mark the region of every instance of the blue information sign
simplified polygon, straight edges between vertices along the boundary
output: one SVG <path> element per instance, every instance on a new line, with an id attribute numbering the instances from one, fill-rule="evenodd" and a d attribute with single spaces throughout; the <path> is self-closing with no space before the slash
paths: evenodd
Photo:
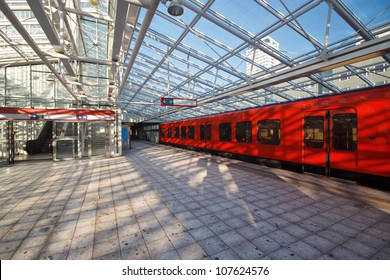
<path id="1" fill-rule="evenodd" d="M 173 103 L 173 98 L 162 97 L 160 101 L 161 105 L 166 106 L 171 106 L 175 105 Z"/>
<path id="2" fill-rule="evenodd" d="M 196 107 L 197 105 L 197 101 L 196 99 L 182 98 L 165 97 L 161 97 L 160 100 L 160 105 L 163 106 L 173 106 L 192 107 Z"/>

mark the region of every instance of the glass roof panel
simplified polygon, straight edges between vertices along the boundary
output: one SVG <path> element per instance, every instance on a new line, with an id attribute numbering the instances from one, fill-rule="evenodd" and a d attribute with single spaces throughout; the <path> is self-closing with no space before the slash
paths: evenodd
<path id="1" fill-rule="evenodd" d="M 225 18 L 233 22 L 253 35 L 258 34 L 260 30 L 264 30 L 267 26 L 271 25 L 276 21 L 276 17 L 272 16 L 255 1 L 215 1 L 211 7 L 216 13 L 221 14 Z M 297 0 L 292 2 L 298 2 Z"/>
<path id="2" fill-rule="evenodd" d="M 196 30 L 204 34 L 208 34 L 208 36 L 228 47 L 233 48 L 237 47 L 238 45 L 242 44 L 242 40 L 227 30 L 223 28 L 218 25 L 214 24 L 208 19 L 203 18 L 198 21 L 195 27 Z M 210 54 L 214 52 L 207 44 L 202 41 L 203 44 L 200 44 L 199 47 L 205 52 Z M 221 22 L 220 18 L 215 20 L 218 22 Z M 225 23 L 220 23 L 225 25 Z M 216 17 L 211 16 L 214 18 Z"/>
<path id="3" fill-rule="evenodd" d="M 389 22 L 390 14 L 390 5 L 388 1 L 384 0 L 344 0 L 345 5 L 361 20 L 363 24 L 369 28 L 373 28 L 385 24 Z"/>
<path id="4" fill-rule="evenodd" d="M 172 22 L 156 16 L 152 22 L 150 26 L 151 30 L 153 30 L 155 33 L 164 34 L 164 37 L 171 39 L 172 41 L 176 41 L 180 36 L 184 30 L 176 25 Z"/>
<path id="5" fill-rule="evenodd" d="M 293 1 L 283 0 L 271 0 L 267 1 L 255 0 L 255 2 L 266 2 L 266 4 L 276 10 L 283 14 L 287 14 L 290 12 L 288 11 L 293 11 L 298 9 L 303 6 L 306 5 L 311 2 L 315 2 L 316 1 L 297 0 Z"/>
<path id="6" fill-rule="evenodd" d="M 182 0 L 184 14 L 178 17 L 170 16 L 167 11 L 168 2 L 164 5 L 155 0 L 138 2 L 159 5 L 150 23 L 148 19 L 153 12 L 139 5 L 129 4 L 137 1 L 95 0 L 101 5 L 94 7 L 89 0 L 59 1 L 41 1 L 43 10 L 37 4 L 31 12 L 27 1 L 4 1 L 18 20 L 18 25 L 29 33 L 34 42 L 26 41 L 8 20 L 8 14 L 0 13 L 0 93 L 6 97 L 0 103 L 30 106 L 36 104 L 71 106 L 73 97 L 69 91 L 76 96 L 83 95 L 91 100 L 102 100 L 114 108 L 125 108 L 137 120 L 150 119 L 166 120 L 209 114 L 333 93 L 339 93 L 364 87 L 374 87 L 389 83 L 389 54 L 361 59 L 360 53 L 349 59 L 340 55 L 345 63 L 332 64 L 332 56 L 374 41 L 383 40 L 389 44 L 390 24 L 390 4 L 383 0 L 298 0 L 294 1 L 278 0 L 231 1 L 217 0 Z M 191 109 L 162 108 L 158 105 L 160 96 L 168 94 L 179 97 L 195 97 L 203 106 Z M 122 8 L 128 8 L 126 19 L 116 23 L 116 13 Z M 41 26 L 41 22 L 43 12 L 50 20 Z M 50 81 L 45 88 L 38 85 L 49 77 Z M 30 77 L 27 72 L 32 70 L 32 86 L 28 86 Z M 126 31 L 122 36 L 114 33 L 122 28 Z M 303 66 L 313 63 L 311 70 L 306 70 Z M 109 98 L 120 96 L 117 104 Z M 39 46 L 39 51 L 33 51 L 33 43 Z M 59 40 L 60 46 L 49 43 Z M 143 27 L 148 26 L 145 37 Z M 64 17 L 58 11 L 65 10 Z M 40 99 L 23 98 L 29 96 Z M 118 95 L 117 89 L 123 90 Z"/>

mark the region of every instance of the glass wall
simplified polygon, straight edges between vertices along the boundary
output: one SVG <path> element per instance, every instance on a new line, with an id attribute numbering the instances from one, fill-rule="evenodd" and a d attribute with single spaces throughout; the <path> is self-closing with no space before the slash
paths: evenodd
<path id="1" fill-rule="evenodd" d="M 0 122 L 0 162 L 6 162 L 8 157 L 8 152 L 7 150 L 8 146 L 7 131 L 9 124 L 12 130 L 14 144 L 13 145 L 13 152 L 15 156 L 15 161 L 27 159 L 28 155 L 27 151 L 26 146 L 27 141 L 36 139 L 41 131 L 45 121 L 8 121 L 4 120 Z"/>
<path id="2" fill-rule="evenodd" d="M 105 155 L 106 151 L 106 139 L 108 136 L 108 130 L 107 123 L 92 123 L 92 155 L 95 156 L 101 155 Z"/>
<path id="3" fill-rule="evenodd" d="M 68 158 L 72 158 L 77 157 L 78 153 L 78 128 L 77 123 L 65 122 L 56 122 L 56 128 L 55 133 L 57 137 L 56 150 L 56 158 L 59 159 Z"/>

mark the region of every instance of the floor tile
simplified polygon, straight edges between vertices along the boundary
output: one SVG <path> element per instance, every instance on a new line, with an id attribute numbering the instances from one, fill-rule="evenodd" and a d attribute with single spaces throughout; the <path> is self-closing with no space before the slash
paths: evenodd
<path id="1" fill-rule="evenodd" d="M 198 242 L 199 244 L 204 250 L 210 256 L 225 250 L 229 248 L 229 246 L 225 243 L 219 237 L 215 236 L 215 237 L 208 238 L 200 241 Z"/>
<path id="2" fill-rule="evenodd" d="M 193 244 L 179 248 L 177 251 L 181 259 L 186 260 L 201 260 L 208 257 L 208 255 L 204 249 L 197 243 L 193 243 Z"/>
<path id="3" fill-rule="evenodd" d="M 257 246 L 250 242 L 246 241 L 245 241 L 234 247 L 233 248 L 233 249 L 237 255 L 241 258 L 247 260 L 253 260 L 262 259 L 266 258 L 266 254 L 260 250 Z"/>
<path id="4" fill-rule="evenodd" d="M 302 259 L 301 257 L 296 254 L 292 251 L 286 248 L 284 248 L 270 254 L 271 259 L 276 260 L 298 260 Z"/>
<path id="5" fill-rule="evenodd" d="M 19 163 L 11 167 L 9 172 L 0 172 L 0 182 L 6 182 L 6 189 L 0 192 L 0 259 L 7 259 L 170 259 L 327 259 L 390 259 L 390 193 L 316 176 L 291 172 L 175 148 L 134 141 L 132 149 L 124 151 L 124 156 L 112 158 L 96 157 L 89 159 L 52 162 L 48 161 L 37 162 Z M 380 210 L 375 203 L 380 200 Z"/>

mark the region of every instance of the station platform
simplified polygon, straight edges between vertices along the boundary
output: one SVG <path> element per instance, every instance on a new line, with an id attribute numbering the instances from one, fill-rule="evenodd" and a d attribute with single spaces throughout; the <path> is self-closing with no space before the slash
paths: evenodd
<path id="1" fill-rule="evenodd" d="M 381 191 L 342 181 L 270 168 L 202 153 L 140 142 L 132 142 L 132 149 L 125 151 L 123 156 L 112 158 L 98 157 L 57 161 L 43 160 L 0 167 L 0 259 L 80 259 L 84 260 L 97 259 L 162 259 L 167 260 L 186 259 L 227 259 L 232 260 L 283 259 L 345 259 L 349 260 L 390 259 L 390 192 Z"/>

